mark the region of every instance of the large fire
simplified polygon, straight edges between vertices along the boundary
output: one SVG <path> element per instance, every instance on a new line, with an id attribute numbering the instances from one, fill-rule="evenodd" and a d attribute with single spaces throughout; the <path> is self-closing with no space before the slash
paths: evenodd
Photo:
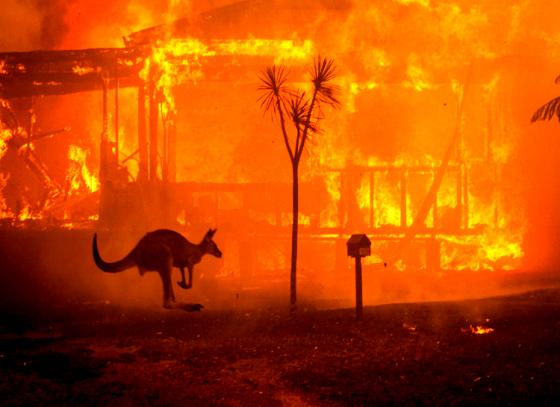
<path id="1" fill-rule="evenodd" d="M 529 7 L 528 2 L 491 2 L 400 0 L 373 3 L 364 1 L 335 1 L 324 7 L 317 2 L 305 7 L 289 1 L 274 3 L 280 9 L 272 11 L 256 2 L 204 2 L 194 5 L 172 0 L 166 9 L 157 2 L 117 2 L 122 10 L 105 19 L 84 0 L 67 7 L 66 33 L 56 46 L 60 48 L 118 47 L 131 54 L 119 54 L 109 68 L 85 58 L 68 68 L 71 74 L 96 83 L 94 92 L 33 100 L 39 123 L 46 129 L 72 125 L 73 133 L 51 148 L 66 147 L 67 157 L 52 154 L 47 142 L 33 139 L 33 129 L 22 122 L 30 107 L 15 112 L 19 124 L 3 118 L 0 136 L 0 157 L 17 156 L 41 179 L 48 198 L 30 198 L 23 189 L 10 198 L 10 166 L 2 166 L 0 180 L 0 216 L 5 219 L 73 217 L 68 198 L 85 197 L 119 186 L 155 180 L 186 185 L 188 191 L 170 218 L 187 227 L 208 221 L 247 228 L 247 234 L 284 236 L 290 223 L 288 172 L 277 130 L 259 114 L 256 91 L 259 71 L 271 63 L 288 67 L 298 84 L 306 82 L 306 68 L 316 55 L 329 55 L 338 65 L 337 82 L 342 91 L 343 107 L 340 112 L 323 112 L 322 132 L 314 136 L 301 169 L 304 193 L 300 223 L 304 237 L 338 240 L 358 230 L 376 236 L 377 259 L 387 260 L 392 267 L 433 270 L 508 270 L 523 267 L 529 222 L 523 187 L 512 179 L 521 172 L 513 167 L 520 147 L 521 127 L 513 117 L 511 90 L 520 76 L 518 67 L 509 64 L 508 58 L 521 52 L 530 37 L 551 45 L 553 40 L 546 25 L 533 32 L 525 25 L 528 12 L 547 14 Z M 0 58 L 0 78 L 25 73 L 27 68 Z M 32 85 L 47 90 L 65 85 L 50 78 Z M 282 268 L 286 259 L 262 259 L 263 268 Z M 8 116 L 19 108 L 5 94 L 3 104 Z M 94 26 L 79 17 L 81 8 L 100 20 Z M 45 164 L 25 158 L 33 148 Z M 90 107 L 76 116 L 75 103 Z M 15 136 L 22 138 L 20 144 L 9 143 Z M 97 219 L 97 212 L 89 210 L 88 218 Z M 224 7 L 211 10 L 210 3 Z"/>

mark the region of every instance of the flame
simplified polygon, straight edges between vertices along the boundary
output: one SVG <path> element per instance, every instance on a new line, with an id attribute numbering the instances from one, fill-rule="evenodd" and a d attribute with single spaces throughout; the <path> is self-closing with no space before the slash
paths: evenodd
<path id="1" fill-rule="evenodd" d="M 434 85 L 429 82 L 427 73 L 425 71 L 419 64 L 418 60 L 418 56 L 416 54 L 412 54 L 409 59 L 409 62 L 407 68 L 407 73 L 408 79 L 402 85 L 407 88 L 411 88 L 419 92 L 432 89 L 434 88 Z"/>
<path id="2" fill-rule="evenodd" d="M 233 55 L 256 56 L 273 56 L 275 65 L 288 62 L 295 60 L 305 60 L 313 56 L 314 50 L 314 43 L 310 40 L 305 40 L 299 43 L 292 40 L 258 39 L 255 38 L 246 40 L 238 40 L 212 41 L 214 55 Z"/>
<path id="3" fill-rule="evenodd" d="M 152 49 L 151 56 L 147 58 L 144 66 L 139 75 L 144 81 L 155 80 L 157 89 L 163 94 L 163 100 L 162 107 L 164 116 L 177 113 L 171 87 L 184 83 L 196 82 L 204 77 L 202 68 L 204 59 L 219 56 L 265 56 L 274 57 L 275 63 L 284 63 L 288 61 L 308 59 L 313 55 L 313 41 L 307 40 L 300 43 L 290 40 L 259 39 L 235 40 L 212 40 L 208 44 L 199 39 L 191 38 L 182 39 L 172 38 L 165 41 L 158 41 Z"/>
<path id="4" fill-rule="evenodd" d="M 417 4 L 423 7 L 428 8 L 430 7 L 430 0 L 395 0 L 396 2 L 406 6 L 413 4 Z"/>
<path id="5" fill-rule="evenodd" d="M 24 202 L 24 206 L 20 211 L 18 214 L 17 219 L 20 221 L 33 220 L 40 219 L 42 218 L 41 214 L 38 214 L 33 211 L 30 204 L 28 202 Z"/>
<path id="6" fill-rule="evenodd" d="M 486 327 L 478 325 L 474 327 L 471 325 L 469 325 L 470 332 L 477 335 L 481 335 L 488 334 L 494 332 L 494 329 L 489 327 Z"/>
<path id="7" fill-rule="evenodd" d="M 338 218 L 339 214 L 338 207 L 341 197 L 340 174 L 333 172 L 327 172 L 324 176 L 325 187 L 330 198 L 328 203 L 321 213 L 320 215 L 321 219 L 321 227 L 332 228 L 339 226 L 339 220 Z"/>
<path id="8" fill-rule="evenodd" d="M 68 194 L 73 195 L 83 192 L 94 192 L 98 190 L 100 186 L 99 180 L 87 166 L 87 152 L 79 146 L 71 145 L 68 151 L 69 167 L 67 175 L 67 181 L 69 185 Z"/>
<path id="9" fill-rule="evenodd" d="M 80 76 L 82 76 L 84 75 L 99 72 L 93 67 L 85 67 L 77 65 L 72 68 L 72 72 Z"/>
<path id="10" fill-rule="evenodd" d="M 0 173 L 0 218 L 4 219 L 5 218 L 9 218 L 13 217 L 13 215 L 9 209 L 6 203 L 3 191 L 7 184 L 9 178 L 9 174 L 7 175 Z"/>
<path id="11" fill-rule="evenodd" d="M 7 142 L 12 138 L 12 134 L 11 130 L 7 129 L 0 129 L 0 160 L 4 156 L 7 151 L 8 147 Z"/>
<path id="12" fill-rule="evenodd" d="M 479 235 L 465 236 L 441 235 L 439 237 L 442 242 L 442 251 L 441 266 L 443 269 L 468 270 L 480 271 L 481 270 L 494 270 L 498 264 L 501 269 L 509 269 L 516 268 L 512 265 L 518 265 L 524 254 L 522 247 L 522 234 L 520 233 L 510 235 L 502 230 L 488 229 Z"/>
<path id="13" fill-rule="evenodd" d="M 517 225 L 515 220 L 524 218 L 520 214 L 501 212 L 497 215 L 499 196 L 489 201 L 482 201 L 469 192 L 468 206 L 462 209 L 467 213 L 468 225 L 463 225 L 471 232 L 465 235 L 446 234 L 435 231 L 435 238 L 441 242 L 441 267 L 445 270 L 493 270 L 498 268 L 504 270 L 517 268 L 524 256 L 523 246 L 524 224 Z M 372 194 L 373 192 L 373 227 L 377 229 L 389 226 L 401 226 L 401 210 L 402 198 L 400 188 L 400 173 L 407 168 L 420 167 L 433 168 L 434 173 L 439 166 L 438 162 L 428 155 L 418 159 L 404 156 L 396 157 L 395 163 L 384 162 L 375 157 L 360 160 L 364 165 L 360 182 L 355 191 L 355 196 L 365 224 L 370 224 Z M 459 227 L 464 220 L 459 217 L 456 175 L 447 174 L 437 194 L 437 205 L 439 212 L 447 210 L 456 217 L 454 227 Z M 411 197 L 407 193 L 406 206 L 406 227 L 413 223 L 417 208 L 412 205 Z M 431 209 L 426 219 L 426 227 L 434 227 L 434 213 Z M 372 178 L 368 168 L 373 172 L 374 191 L 370 191 Z M 422 174 L 417 172 L 408 174 L 408 183 L 412 174 Z M 329 193 L 334 196 L 331 186 Z"/>

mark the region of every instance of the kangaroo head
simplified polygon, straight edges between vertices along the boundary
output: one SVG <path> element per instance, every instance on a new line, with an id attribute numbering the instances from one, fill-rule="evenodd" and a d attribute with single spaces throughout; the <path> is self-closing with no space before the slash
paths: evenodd
<path id="1" fill-rule="evenodd" d="M 215 233 L 216 233 L 217 229 L 209 229 L 202 241 L 201 246 L 203 253 L 212 255 L 218 258 L 222 258 L 222 253 L 219 249 L 216 243 L 212 240 Z"/>

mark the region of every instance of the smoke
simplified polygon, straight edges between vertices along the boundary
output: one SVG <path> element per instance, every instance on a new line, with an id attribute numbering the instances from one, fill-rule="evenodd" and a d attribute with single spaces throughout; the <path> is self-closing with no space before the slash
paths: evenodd
<path id="1" fill-rule="evenodd" d="M 0 38 L 0 51 L 24 51 L 38 49 L 53 49 L 59 44 L 66 32 L 66 26 L 64 19 L 68 2 L 61 0 L 44 1 L 40 0 L 4 0 L 0 17 L 0 26 L 4 34 Z"/>
<path id="2" fill-rule="evenodd" d="M 174 19 L 190 15 L 193 10 L 190 0 L 170 0 L 161 2 L 124 0 L 106 1 L 78 0 L 3 0 L 0 27 L 4 34 L 0 39 L 0 52 L 23 51 L 42 49 L 69 49 L 123 46 L 122 38 L 129 33 L 155 25 L 173 21 Z M 205 4 L 210 2 L 198 2 L 195 10 L 205 10 Z"/>

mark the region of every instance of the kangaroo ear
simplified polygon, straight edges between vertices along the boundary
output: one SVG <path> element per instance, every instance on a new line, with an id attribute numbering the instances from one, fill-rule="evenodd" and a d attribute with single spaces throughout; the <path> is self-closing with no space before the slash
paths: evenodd
<path id="1" fill-rule="evenodd" d="M 215 233 L 217 231 L 215 230 L 209 229 L 205 236 L 205 238 L 211 239 Z"/>

